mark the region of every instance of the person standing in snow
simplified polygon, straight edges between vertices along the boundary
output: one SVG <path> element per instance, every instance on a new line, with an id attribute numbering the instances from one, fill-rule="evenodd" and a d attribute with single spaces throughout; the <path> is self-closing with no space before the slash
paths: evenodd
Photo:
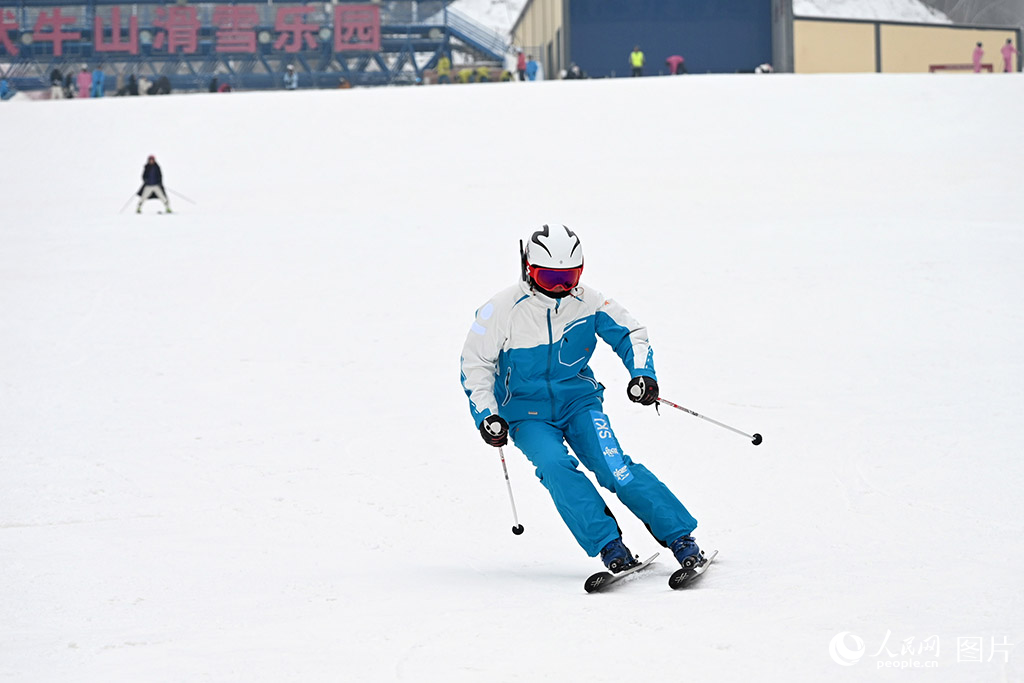
<path id="1" fill-rule="evenodd" d="M 974 73 L 980 73 L 982 69 L 981 64 L 984 53 L 983 47 L 981 42 L 978 42 L 972 54 L 973 69 Z"/>
<path id="2" fill-rule="evenodd" d="M 90 97 L 97 98 L 105 97 L 105 75 L 99 65 L 97 65 L 92 74 L 90 90 Z"/>
<path id="3" fill-rule="evenodd" d="M 92 80 L 88 70 L 87 65 L 83 64 L 76 78 L 77 98 L 88 98 L 90 95 Z"/>
<path id="4" fill-rule="evenodd" d="M 526 64 L 525 71 L 526 79 L 529 81 L 536 81 L 539 69 L 539 65 L 537 61 L 533 59 L 532 55 L 529 55 Z"/>
<path id="5" fill-rule="evenodd" d="M 629 56 L 629 61 L 631 68 L 631 75 L 634 77 L 639 77 L 643 75 L 643 69 L 645 62 L 645 58 L 644 54 L 641 50 L 639 45 L 636 45 Z"/>
<path id="6" fill-rule="evenodd" d="M 436 71 L 438 79 L 438 84 L 451 84 L 451 61 L 447 54 L 442 54 L 437 63 Z"/>
<path id="7" fill-rule="evenodd" d="M 284 88 L 287 90 L 296 90 L 298 85 L 298 77 L 293 65 L 287 65 L 286 72 L 283 78 Z"/>
<path id="8" fill-rule="evenodd" d="M 153 155 L 150 155 L 143 170 L 142 176 L 143 184 L 138 191 L 139 200 L 137 206 L 136 212 L 141 213 L 143 202 L 152 197 L 156 198 L 163 202 L 167 213 L 172 213 L 171 208 L 162 183 L 162 172 Z"/>
<path id="9" fill-rule="evenodd" d="M 1004 62 L 1004 72 L 1009 73 L 1015 72 L 1016 70 L 1013 64 L 1013 58 L 1020 53 L 1013 44 L 1012 39 L 1007 39 L 1005 45 L 1001 48 L 1001 52 Z"/>
<path id="10" fill-rule="evenodd" d="M 517 63 L 517 68 L 518 80 L 522 82 L 526 80 L 527 60 L 523 50 L 518 48 Z"/>
<path id="11" fill-rule="evenodd" d="M 51 72 L 50 76 L 51 82 L 51 99 L 64 99 L 64 94 L 63 88 L 64 76 L 58 68 L 54 68 Z"/>
<path id="12" fill-rule="evenodd" d="M 647 526 L 659 543 L 670 548 L 684 568 L 702 562 L 701 552 L 691 534 L 698 524 L 674 494 L 644 466 L 632 460 L 621 448 L 602 409 L 603 388 L 588 365 L 599 337 L 613 347 L 631 376 L 626 388 L 629 400 L 647 406 L 656 404 L 659 392 L 647 330 L 620 305 L 598 291 L 579 284 L 584 262 L 580 239 L 565 225 L 549 224 L 531 234 L 521 252 L 521 282 L 497 294 L 478 310 L 461 354 L 461 377 L 476 427 L 487 444 L 496 447 L 506 445 L 509 436 L 531 462 L 566 525 L 589 557 L 599 556 L 610 571 L 618 573 L 638 562 L 623 542 L 617 522 L 589 478 L 577 468 L 580 461 L 595 474 L 599 484 L 610 491 Z"/>

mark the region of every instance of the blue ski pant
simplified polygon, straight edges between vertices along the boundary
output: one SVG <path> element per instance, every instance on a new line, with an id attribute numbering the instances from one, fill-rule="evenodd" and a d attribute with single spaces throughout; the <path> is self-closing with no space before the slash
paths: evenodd
<path id="1" fill-rule="evenodd" d="M 624 453 L 611 429 L 609 419 L 600 409 L 600 404 L 594 403 L 558 422 L 535 420 L 518 421 L 511 426 L 510 433 L 517 448 L 522 451 L 536 468 L 536 475 L 548 490 L 560 515 L 582 548 L 593 558 L 609 542 L 621 536 L 618 526 L 593 482 L 578 468 L 580 461 L 593 473 L 601 486 L 616 494 L 620 501 L 645 524 L 655 538 L 664 545 L 692 532 L 698 523 L 671 491 L 653 473 Z M 566 442 L 576 456 L 569 455 Z"/>

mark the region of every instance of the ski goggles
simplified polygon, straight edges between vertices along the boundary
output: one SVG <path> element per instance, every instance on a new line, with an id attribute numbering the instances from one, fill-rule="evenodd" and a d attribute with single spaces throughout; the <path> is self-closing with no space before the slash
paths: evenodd
<path id="1" fill-rule="evenodd" d="M 583 267 L 564 269 L 556 269 L 530 265 L 529 274 L 532 280 L 543 290 L 555 292 L 567 292 L 578 286 Z"/>

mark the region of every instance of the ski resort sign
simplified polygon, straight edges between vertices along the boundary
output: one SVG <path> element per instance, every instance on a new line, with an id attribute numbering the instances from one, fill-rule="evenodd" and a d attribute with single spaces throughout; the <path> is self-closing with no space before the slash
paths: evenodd
<path id="1" fill-rule="evenodd" d="M 256 54 L 262 44 L 268 51 L 288 53 L 316 50 L 327 44 L 336 52 L 379 51 L 381 46 L 381 22 L 379 4 L 338 4 L 326 13 L 321 6 L 213 5 L 211 11 L 196 6 L 176 4 L 145 8 L 150 11 L 144 23 L 136 13 L 123 12 L 120 6 L 90 8 L 61 6 L 33 8 L 34 16 L 0 6 L 0 56 L 19 56 L 23 51 L 46 44 L 52 45 L 52 56 L 63 56 L 67 47 L 74 47 L 73 54 L 80 55 L 91 47 L 93 53 L 132 55 L 163 53 L 189 55 L 211 50 L 218 54 Z"/>

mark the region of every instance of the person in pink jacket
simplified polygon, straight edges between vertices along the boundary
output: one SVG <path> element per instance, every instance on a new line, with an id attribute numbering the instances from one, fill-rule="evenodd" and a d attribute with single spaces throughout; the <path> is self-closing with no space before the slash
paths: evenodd
<path id="1" fill-rule="evenodd" d="M 685 60 L 681 55 L 671 55 L 666 60 L 670 75 L 680 75 L 686 73 Z"/>
<path id="2" fill-rule="evenodd" d="M 972 54 L 973 70 L 976 74 L 981 72 L 981 63 L 984 53 L 981 42 L 978 42 Z"/>
<path id="3" fill-rule="evenodd" d="M 1001 53 L 1004 61 L 1004 72 L 1015 72 L 1016 70 L 1013 64 L 1013 57 L 1019 54 L 1011 39 L 1008 39 L 1001 49 Z"/>
<path id="4" fill-rule="evenodd" d="M 76 78 L 77 96 L 79 98 L 89 98 L 92 82 L 91 74 L 88 71 L 87 66 L 83 65 Z"/>

